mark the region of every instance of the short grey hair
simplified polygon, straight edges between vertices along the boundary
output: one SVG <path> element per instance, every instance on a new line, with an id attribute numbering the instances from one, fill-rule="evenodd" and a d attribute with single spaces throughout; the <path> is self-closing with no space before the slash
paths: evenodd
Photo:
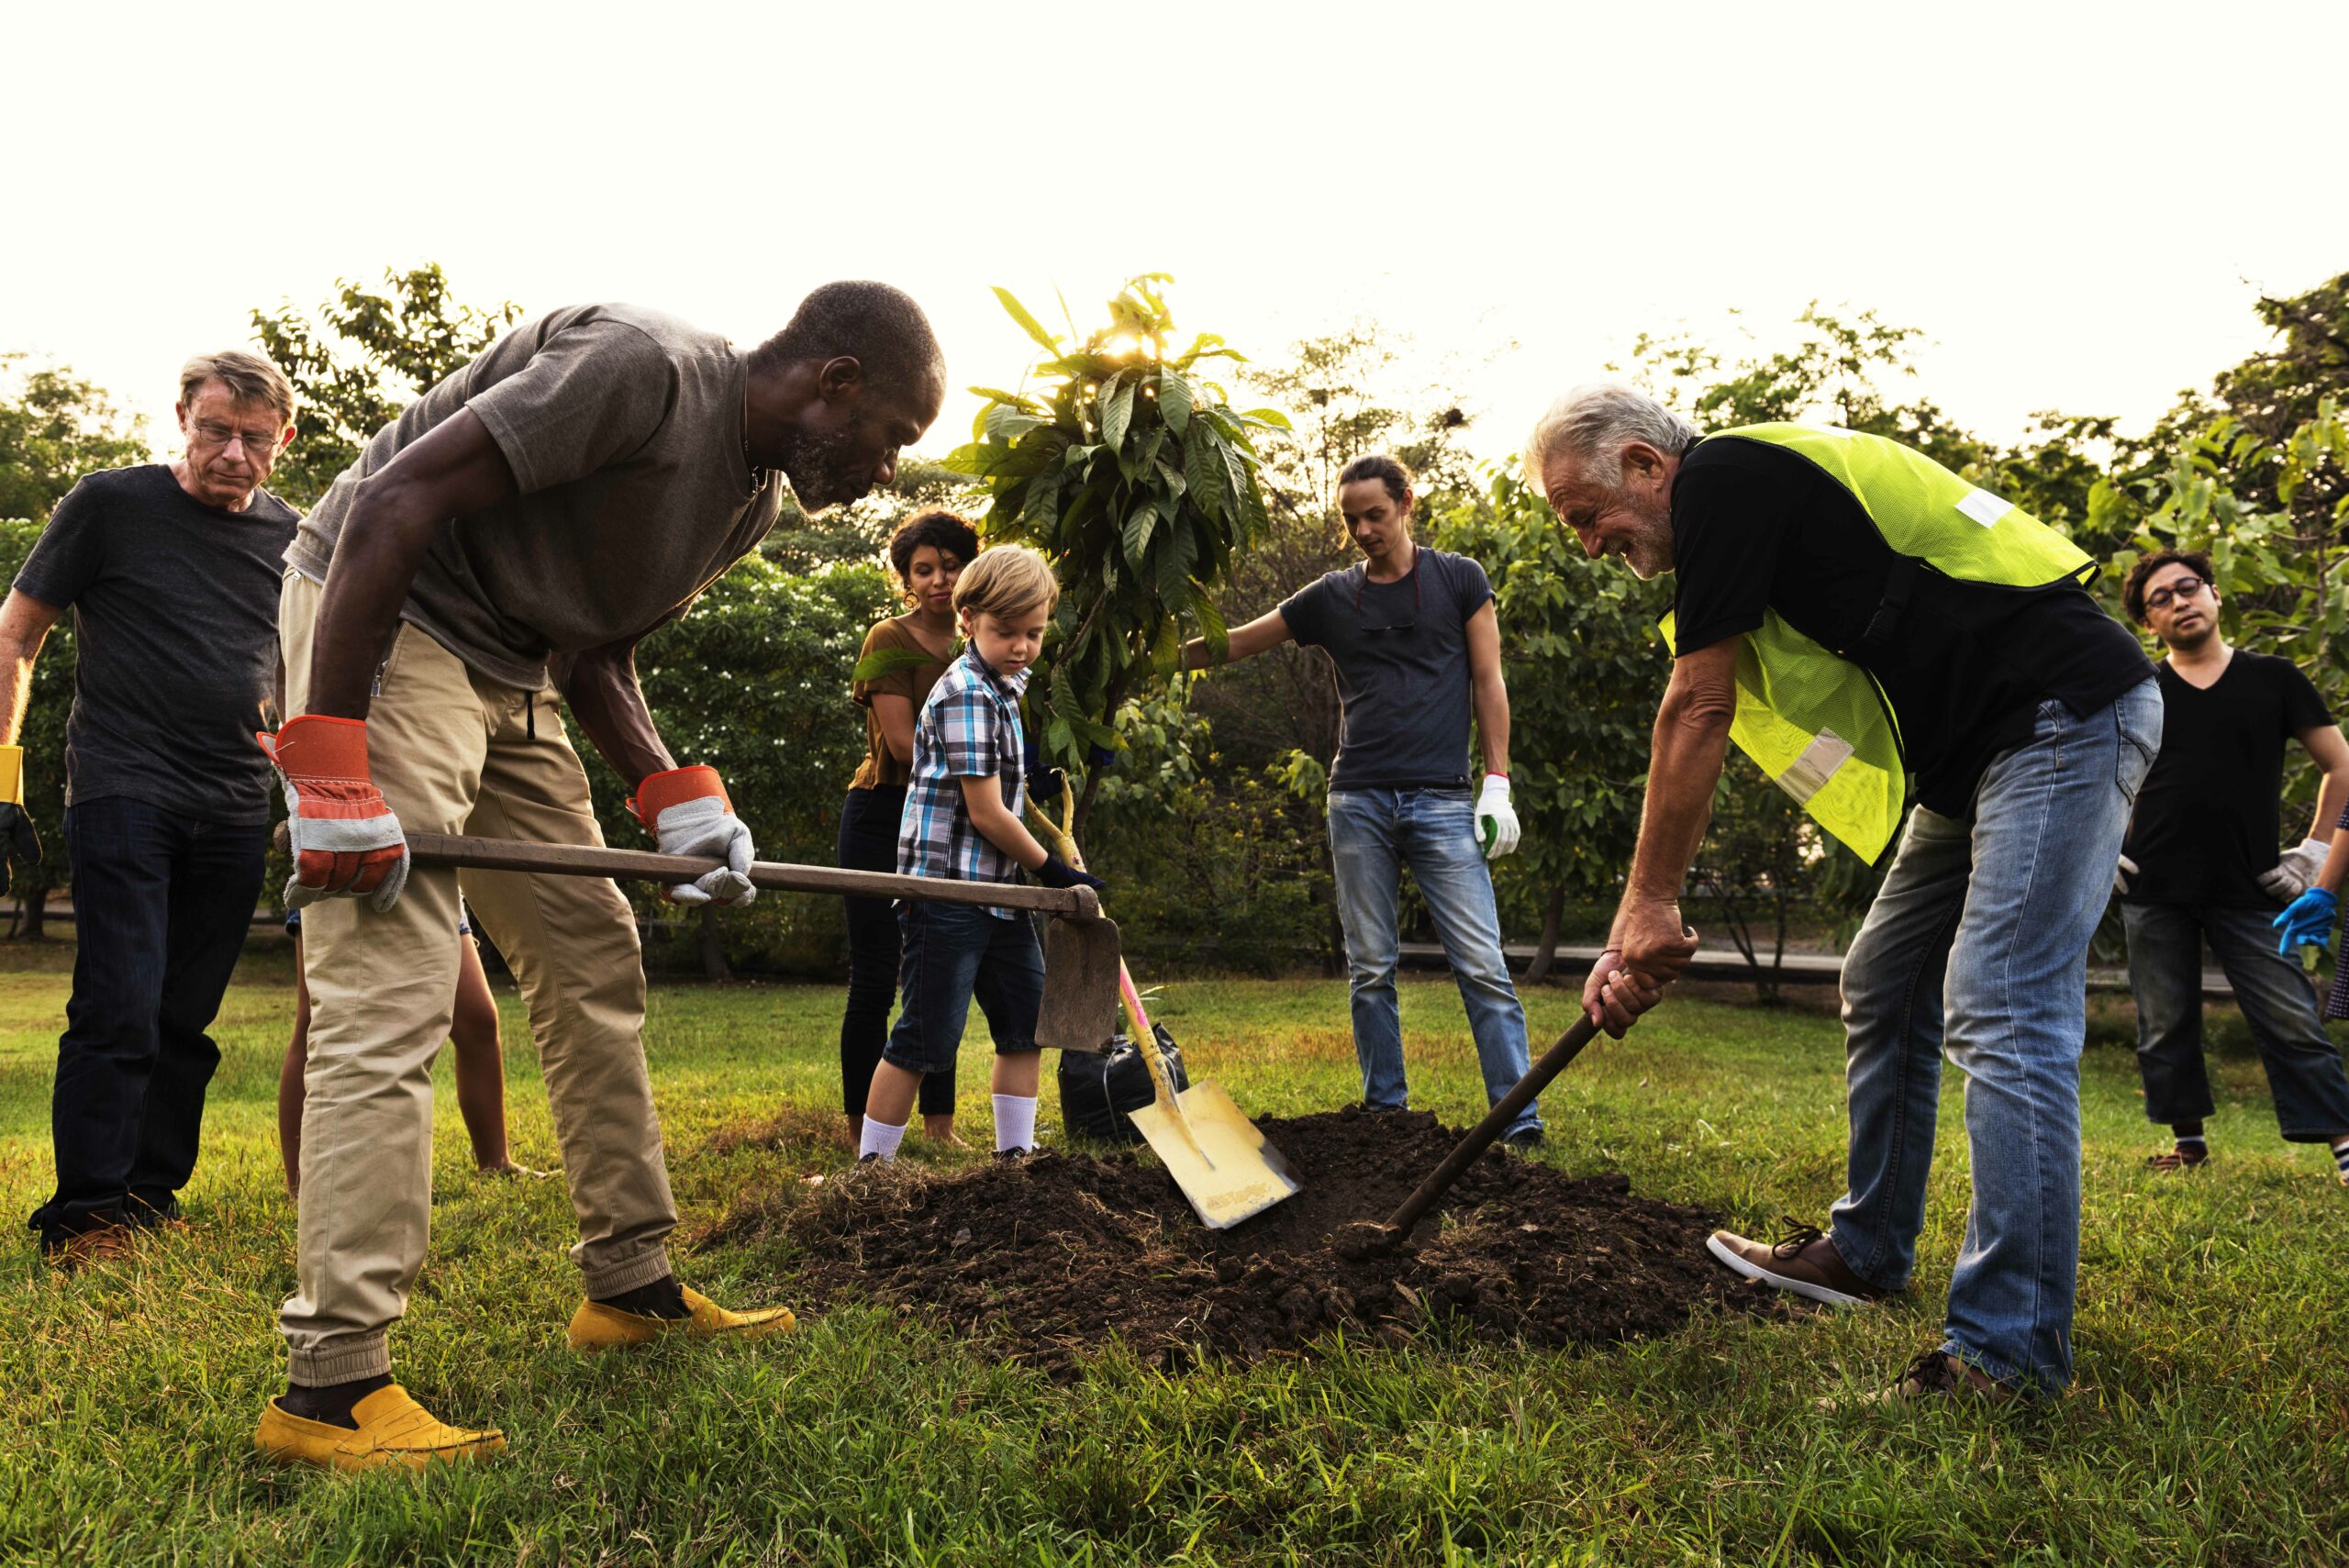
<path id="1" fill-rule="evenodd" d="M 1580 466 L 1586 481 L 1611 491 L 1620 484 L 1620 456 L 1629 442 L 1641 441 L 1672 456 L 1684 453 L 1702 438 L 1695 425 L 1650 396 L 1620 384 L 1600 383 L 1575 387 L 1553 402 L 1536 422 L 1528 439 L 1523 461 L 1526 482 L 1536 494 L 1544 494 L 1544 472 L 1557 455 L 1570 455 Z"/>
<path id="2" fill-rule="evenodd" d="M 268 406 L 279 417 L 281 428 L 293 422 L 295 395 L 288 378 L 272 361 L 259 354 L 234 349 L 194 356 L 184 364 L 180 379 L 180 403 L 191 406 L 206 383 L 219 381 L 235 404 Z"/>

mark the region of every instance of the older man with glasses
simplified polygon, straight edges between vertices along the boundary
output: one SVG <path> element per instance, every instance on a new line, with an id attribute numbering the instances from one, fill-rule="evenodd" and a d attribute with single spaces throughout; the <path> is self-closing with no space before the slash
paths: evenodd
<path id="1" fill-rule="evenodd" d="M 2148 1157 L 2154 1171 L 2189 1171 L 2210 1159 L 2204 1119 L 2216 1109 L 2202 1053 L 2201 958 L 2206 942 L 2226 974 L 2266 1071 L 2278 1125 L 2286 1140 L 2328 1144 L 2335 1171 L 2349 1183 L 2349 1077 L 2320 1019 L 2315 991 L 2291 949 L 2323 944 L 2332 923 L 2334 893 L 2320 886 L 2332 825 L 2349 802 L 2349 745 L 2312 684 L 2290 660 L 2232 648 L 2220 628 L 2220 596 L 2207 553 L 2167 550 L 2144 556 L 2124 580 L 2123 606 L 2166 650 L 2156 669 L 2165 711 L 2165 744 L 2137 801 L 2115 884 L 2121 899 L 2139 1029 L 2138 1054 L 2148 1119 L 2171 1128 L 2175 1147 Z M 2298 740 L 2323 773 L 2313 820 L 2299 846 L 2278 855 L 2286 740 Z"/>
<path id="2" fill-rule="evenodd" d="M 269 765 L 251 739 L 275 682 L 279 566 L 299 517 L 262 485 L 294 436 L 292 386 L 273 364 L 251 353 L 228 351 L 193 358 L 183 370 L 176 415 L 186 446 L 177 461 L 89 474 L 59 504 L 0 609 L 0 815 L 24 838 L 21 732 L 34 662 L 50 627 L 71 608 L 77 646 L 75 694 L 68 727 L 65 830 L 78 948 L 51 1109 L 57 1190 L 29 1220 L 52 1261 L 66 1268 L 122 1251 L 137 1228 L 173 1222 L 195 1162 L 206 1091 L 220 1055 L 208 1033 L 257 906 L 271 814 Z"/>

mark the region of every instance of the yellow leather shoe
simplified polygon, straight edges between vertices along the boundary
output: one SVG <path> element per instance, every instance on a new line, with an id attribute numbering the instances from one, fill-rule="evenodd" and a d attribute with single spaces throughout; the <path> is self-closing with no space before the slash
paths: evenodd
<path id="1" fill-rule="evenodd" d="M 255 1449 L 265 1458 L 279 1463 L 304 1463 L 351 1472 L 395 1465 L 421 1469 L 438 1462 L 484 1459 L 505 1449 L 505 1438 L 498 1429 L 473 1430 L 450 1426 L 434 1418 L 395 1384 L 363 1396 L 353 1407 L 356 1430 L 295 1416 L 273 1398 L 268 1403 L 254 1435 Z"/>
<path id="2" fill-rule="evenodd" d="M 575 1351 L 591 1352 L 617 1347 L 644 1345 L 672 1334 L 711 1339 L 735 1338 L 754 1339 L 792 1330 L 796 1321 L 788 1308 L 775 1307 L 739 1313 L 721 1308 L 690 1287 L 680 1287 L 690 1316 L 674 1319 L 630 1312 L 592 1301 L 583 1302 L 568 1324 L 568 1343 Z"/>

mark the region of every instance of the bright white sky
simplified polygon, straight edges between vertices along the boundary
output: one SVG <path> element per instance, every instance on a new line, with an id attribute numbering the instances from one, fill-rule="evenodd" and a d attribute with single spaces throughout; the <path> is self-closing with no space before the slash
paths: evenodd
<path id="1" fill-rule="evenodd" d="M 1173 272 L 1177 318 L 1261 356 L 1363 315 L 1411 341 L 1414 382 L 1449 378 L 1487 456 L 1511 450 L 1545 398 L 1621 354 L 1641 329 L 1728 337 L 1732 308 L 1771 346 L 1808 300 L 1865 307 L 1929 332 L 1920 389 L 1983 435 L 2013 436 L 2038 408 L 2115 414 L 2137 427 L 2265 340 L 2250 305 L 2349 268 L 2340 102 L 2300 62 L 2343 58 L 2349 6 L 2238 3 L 2183 20 L 2143 6 L 1367 5 L 1097 6 L 605 4 L 215 6 L 182 3 L 17 8 L 1 27 L 12 69 L 0 113 L 17 172 L 0 278 L 0 345 L 62 358 L 168 429 L 174 371 L 188 352 L 247 340 L 249 307 L 323 299 L 336 280 L 437 259 L 466 299 L 529 306 L 619 298 L 665 308 L 751 342 L 779 326 L 806 288 L 836 276 L 877 276 L 913 291 L 939 326 L 954 385 L 1016 382 L 1030 350 L 987 291 L 1005 284 L 1046 316 L 1057 283 L 1085 326 L 1120 279 L 1141 270 Z M 962 440 L 974 404 L 958 394 L 923 450 Z"/>

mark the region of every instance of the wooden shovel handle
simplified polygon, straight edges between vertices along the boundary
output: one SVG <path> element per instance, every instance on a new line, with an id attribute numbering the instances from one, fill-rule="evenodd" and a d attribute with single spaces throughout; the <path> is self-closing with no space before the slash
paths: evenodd
<path id="1" fill-rule="evenodd" d="M 406 837 L 415 863 L 546 874 L 571 874 L 674 884 L 689 882 L 724 864 L 719 859 L 592 846 L 565 845 L 414 832 Z M 1098 918 L 1100 906 L 1094 890 L 1083 886 L 1066 889 L 918 877 L 781 862 L 753 862 L 748 874 L 752 884 L 763 889 L 919 900 L 1029 909 L 1075 918 Z M 280 848 L 284 847 L 284 828 L 278 828 Z"/>

